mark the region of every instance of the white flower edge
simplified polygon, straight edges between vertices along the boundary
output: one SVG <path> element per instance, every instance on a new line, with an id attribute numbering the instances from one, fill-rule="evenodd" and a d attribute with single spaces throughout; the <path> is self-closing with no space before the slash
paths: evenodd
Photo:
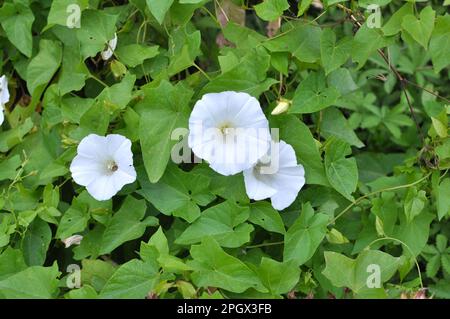
<path id="1" fill-rule="evenodd" d="M 279 143 L 273 142 L 271 151 L 278 152 L 278 168 L 275 172 L 265 174 L 261 173 L 261 165 L 259 164 L 243 172 L 246 192 L 249 198 L 256 200 L 262 200 L 267 198 L 271 198 L 271 203 L 274 208 L 278 210 L 282 210 L 290 206 L 295 200 L 299 192 L 305 183 L 305 174 L 303 166 L 297 163 L 295 151 L 292 146 L 281 140 Z M 276 157 L 272 154 L 271 160 Z"/>
<path id="2" fill-rule="evenodd" d="M 117 46 L 118 38 L 116 32 L 114 35 L 114 38 L 109 41 L 108 40 L 107 47 L 104 51 L 101 52 L 102 59 L 106 61 L 110 59 L 112 57 L 115 50 Z"/>
<path id="3" fill-rule="evenodd" d="M 0 124 L 1 126 L 4 121 L 4 108 L 5 104 L 9 102 L 10 96 L 8 88 L 8 81 L 6 75 L 4 75 L 0 77 Z"/>
<path id="4" fill-rule="evenodd" d="M 122 135 L 116 134 L 110 134 L 105 137 L 94 134 L 91 134 L 82 139 L 77 149 L 77 153 L 70 166 L 70 170 L 74 181 L 81 186 L 85 186 L 90 195 L 97 200 L 101 201 L 110 199 L 126 185 L 132 183 L 136 180 L 136 172 L 133 165 L 133 154 L 131 150 L 131 141 Z"/>
<path id="5" fill-rule="evenodd" d="M 260 158 L 266 154 L 270 146 L 270 135 L 269 124 L 257 99 L 244 92 L 226 91 L 218 93 L 206 93 L 195 105 L 189 119 L 189 129 L 188 144 L 196 156 L 207 161 L 213 170 L 225 176 L 237 174 L 253 166 Z"/>

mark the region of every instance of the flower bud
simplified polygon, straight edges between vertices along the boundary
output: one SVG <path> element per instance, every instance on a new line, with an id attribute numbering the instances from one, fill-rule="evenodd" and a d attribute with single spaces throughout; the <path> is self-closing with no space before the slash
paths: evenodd
<path id="1" fill-rule="evenodd" d="M 284 99 L 283 98 L 279 100 L 277 105 L 273 110 L 271 113 L 273 115 L 278 115 L 287 112 L 292 102 L 290 100 Z"/>

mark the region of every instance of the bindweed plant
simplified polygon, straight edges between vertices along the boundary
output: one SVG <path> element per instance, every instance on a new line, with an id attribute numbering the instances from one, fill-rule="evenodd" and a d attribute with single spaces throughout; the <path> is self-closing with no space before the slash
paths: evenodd
<path id="1" fill-rule="evenodd" d="M 450 110 L 450 1 L 347 0 L 113 0 L 0 0 L 0 298 L 450 298 L 450 257 L 447 240 L 450 236 L 450 142 L 448 126 Z"/>

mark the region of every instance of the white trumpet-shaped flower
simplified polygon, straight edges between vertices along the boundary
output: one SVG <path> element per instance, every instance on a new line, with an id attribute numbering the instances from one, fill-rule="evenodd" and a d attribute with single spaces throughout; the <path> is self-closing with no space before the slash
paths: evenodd
<path id="1" fill-rule="evenodd" d="M 101 52 L 102 59 L 106 61 L 110 59 L 112 57 L 115 50 L 117 46 L 118 38 L 116 32 L 114 35 L 114 38 L 109 41 L 108 40 L 107 46 L 104 51 Z"/>
<path id="2" fill-rule="evenodd" d="M 303 166 L 297 163 L 296 155 L 292 146 L 281 140 L 279 143 L 273 142 L 271 148 L 270 153 L 264 157 L 253 167 L 243 172 L 246 191 L 250 199 L 259 200 L 270 198 L 273 207 L 278 210 L 284 209 L 292 204 L 297 197 L 298 193 L 305 183 L 305 175 Z"/>
<path id="3" fill-rule="evenodd" d="M 209 162 L 210 168 L 223 175 L 233 175 L 251 167 L 263 156 L 267 153 L 270 146 L 270 132 L 268 122 L 260 106 L 258 100 L 246 93 L 241 92 L 225 91 L 227 92 L 205 94 L 195 105 L 189 119 L 189 131 L 188 144 L 196 156 Z"/>
<path id="4" fill-rule="evenodd" d="M 8 88 L 8 83 L 7 79 L 5 75 L 3 75 L 0 79 L 0 125 L 3 123 L 4 119 L 4 108 L 5 104 L 9 102 L 10 96 Z"/>
<path id="5" fill-rule="evenodd" d="M 127 184 L 133 183 L 136 178 L 136 172 L 133 165 L 133 155 L 131 149 L 131 141 L 122 135 L 114 134 L 110 134 L 105 137 L 94 134 L 91 134 L 82 139 L 77 149 L 77 154 L 71 164 L 70 169 L 73 178 L 76 183 L 80 185 L 85 186 L 90 195 L 98 200 L 107 200 L 111 198 Z"/>

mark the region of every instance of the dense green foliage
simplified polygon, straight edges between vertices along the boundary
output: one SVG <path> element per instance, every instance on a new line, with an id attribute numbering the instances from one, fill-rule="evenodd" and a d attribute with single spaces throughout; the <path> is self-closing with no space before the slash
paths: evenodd
<path id="1" fill-rule="evenodd" d="M 233 297 L 304 298 L 387 298 L 412 297 L 425 288 L 427 297 L 450 298 L 450 176 L 450 143 L 448 125 L 450 110 L 450 29 L 449 0 L 358 0 L 293 1 L 281 0 L 248 1 L 244 0 L 10 0 L 0 1 L 0 75 L 7 75 L 11 100 L 4 106 L 5 120 L 0 129 L 0 298 L 229 298 Z M 175 165 L 170 159 L 172 129 L 187 126 L 192 107 L 203 94 L 228 90 L 244 91 L 259 99 L 272 127 L 280 128 L 280 138 L 292 145 L 306 172 L 306 184 L 291 207 L 279 212 L 272 208 L 269 201 L 249 201 L 241 174 L 225 177 L 213 172 L 206 163 Z M 80 140 L 88 134 L 122 134 L 132 141 L 137 181 L 123 188 L 111 201 L 97 201 L 71 179 L 69 168 Z M 370 288 L 366 285 L 372 263 L 380 267 L 380 288 Z M 105 62 L 99 55 L 117 32 L 118 42 L 113 58 Z M 66 26 L 74 13 L 67 7 L 76 4 L 81 12 L 80 28 Z M 70 289 L 66 284 L 76 279 L 77 273 L 70 270 L 73 263 L 81 267 L 81 288 Z M 270 115 L 281 98 L 292 101 L 287 113 Z M 380 4 L 381 25 L 369 25 L 376 20 L 366 8 L 372 4 Z M 63 240 L 75 234 L 84 236 L 80 244 L 65 248 Z"/>

